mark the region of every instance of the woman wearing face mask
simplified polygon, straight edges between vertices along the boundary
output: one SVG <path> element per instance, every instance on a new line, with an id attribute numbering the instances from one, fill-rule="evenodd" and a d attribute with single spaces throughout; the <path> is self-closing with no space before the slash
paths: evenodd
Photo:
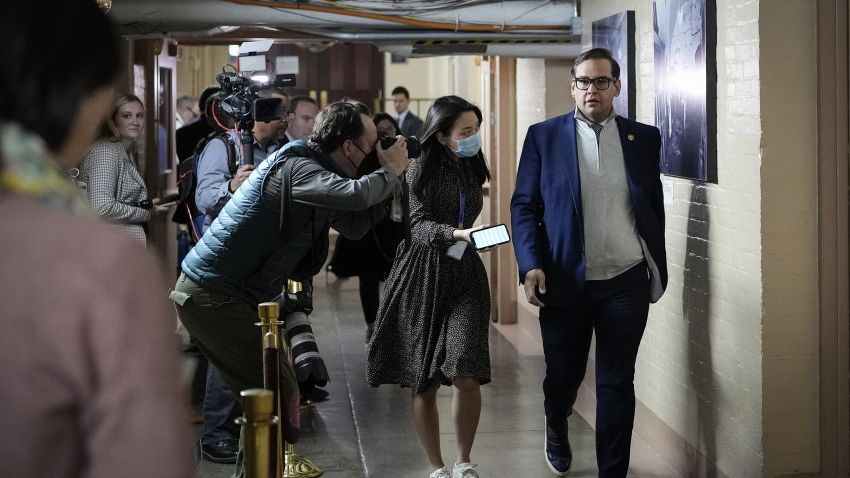
<path id="1" fill-rule="evenodd" d="M 473 224 L 483 206 L 482 186 L 490 176 L 480 145 L 479 129 L 482 117 L 479 108 L 456 96 L 438 98 L 427 112 L 420 158 L 412 161 L 407 173 L 410 190 L 410 236 L 402 242 L 388 279 L 369 346 L 367 378 L 371 385 L 398 384 L 413 390 L 413 422 L 432 470 L 429 478 L 473 478 L 479 476 L 469 459 L 478 423 L 481 405 L 480 385 L 490 382 L 488 339 L 490 304 L 488 280 L 480 256 L 469 244 Z M 446 467 L 441 454 L 436 392 L 440 385 L 453 386 L 453 415 L 458 447 L 453 467 Z"/>
<path id="2" fill-rule="evenodd" d="M 100 139 L 93 144 L 80 167 L 80 177 L 85 183 L 89 200 L 100 215 L 114 223 L 119 225 L 139 241 L 146 243 L 144 224 L 154 215 L 167 211 L 168 207 L 158 205 L 149 200 L 144 180 L 138 171 L 133 158 L 138 142 L 142 137 L 145 118 L 144 106 L 139 98 L 130 94 L 122 94 L 116 98 L 103 129 Z"/>

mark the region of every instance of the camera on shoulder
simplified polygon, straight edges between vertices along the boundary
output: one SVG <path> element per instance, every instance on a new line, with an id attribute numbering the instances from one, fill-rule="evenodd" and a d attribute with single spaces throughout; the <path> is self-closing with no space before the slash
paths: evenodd
<path id="1" fill-rule="evenodd" d="M 277 74 L 270 80 L 266 69 L 267 61 L 266 55 L 274 42 L 267 40 L 263 41 L 243 42 L 239 47 L 238 69 L 228 64 L 217 77 L 221 90 L 219 94 L 218 111 L 221 115 L 243 124 L 250 122 L 267 122 L 282 119 L 284 115 L 282 99 L 277 98 L 260 98 L 257 92 L 272 87 L 294 87 L 296 83 L 295 74 Z"/>

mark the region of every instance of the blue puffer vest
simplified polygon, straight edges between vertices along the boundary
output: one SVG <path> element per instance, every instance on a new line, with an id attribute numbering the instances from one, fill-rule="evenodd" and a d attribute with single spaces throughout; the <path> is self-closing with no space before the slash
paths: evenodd
<path id="1" fill-rule="evenodd" d="M 263 188 L 269 187 L 269 180 L 290 158 L 305 157 L 324 163 L 317 152 L 300 140 L 286 145 L 283 149 L 262 163 L 233 195 L 193 249 L 186 256 L 182 264 L 182 271 L 192 280 L 202 286 L 256 303 L 270 300 L 280 293 L 286 276 L 298 264 L 286 264 L 286 246 L 283 233 L 279 230 L 280 214 L 280 200 L 273 204 L 263 199 Z"/>

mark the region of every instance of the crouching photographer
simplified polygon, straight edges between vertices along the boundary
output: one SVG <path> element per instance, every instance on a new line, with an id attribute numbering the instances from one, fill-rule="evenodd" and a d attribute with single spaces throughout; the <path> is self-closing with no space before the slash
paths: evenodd
<path id="1" fill-rule="evenodd" d="M 379 145 L 376 128 L 365 107 L 338 101 L 320 112 L 309 141 L 299 140 L 288 144 L 257 167 L 235 193 L 182 263 L 182 273 L 169 297 L 176 303 L 179 318 L 209 360 L 218 368 L 233 392 L 263 386 L 260 330 L 255 326 L 258 304 L 278 297 L 287 280 L 307 283 L 322 268 L 327 256 L 329 227 L 333 227 L 342 234 L 354 238 L 362 237 L 387 212 L 381 203 L 391 196 L 409 162 L 405 140 L 400 138 L 387 149 Z M 381 168 L 360 177 L 361 168 L 377 155 Z"/>

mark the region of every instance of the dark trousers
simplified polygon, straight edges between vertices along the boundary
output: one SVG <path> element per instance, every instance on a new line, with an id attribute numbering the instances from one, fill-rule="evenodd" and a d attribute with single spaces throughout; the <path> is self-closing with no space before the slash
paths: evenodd
<path id="1" fill-rule="evenodd" d="M 380 283 L 381 277 L 379 273 L 375 273 L 371 272 L 359 274 L 359 293 L 366 323 L 367 325 L 375 323 L 380 300 Z"/>
<path id="2" fill-rule="evenodd" d="M 202 410 L 204 422 L 202 440 L 205 445 L 212 445 L 221 440 L 233 440 L 238 439 L 239 429 L 234 420 L 241 415 L 241 409 L 234 395 L 221 376 L 220 372 L 213 364 L 209 364 L 207 369 L 206 386 Z"/>
<path id="3" fill-rule="evenodd" d="M 546 366 L 546 375 L 543 385 L 546 417 L 552 423 L 563 423 L 570 414 L 585 373 L 592 335 L 596 333 L 596 387 L 597 399 L 596 440 L 597 460 L 600 478 L 625 477 L 628 470 L 635 405 L 635 399 L 633 382 L 637 352 L 646 325 L 649 302 L 649 282 L 646 263 L 642 263 L 611 279 L 586 282 L 584 292 L 577 303 L 569 307 L 545 307 L 540 310 L 540 320 Z"/>

